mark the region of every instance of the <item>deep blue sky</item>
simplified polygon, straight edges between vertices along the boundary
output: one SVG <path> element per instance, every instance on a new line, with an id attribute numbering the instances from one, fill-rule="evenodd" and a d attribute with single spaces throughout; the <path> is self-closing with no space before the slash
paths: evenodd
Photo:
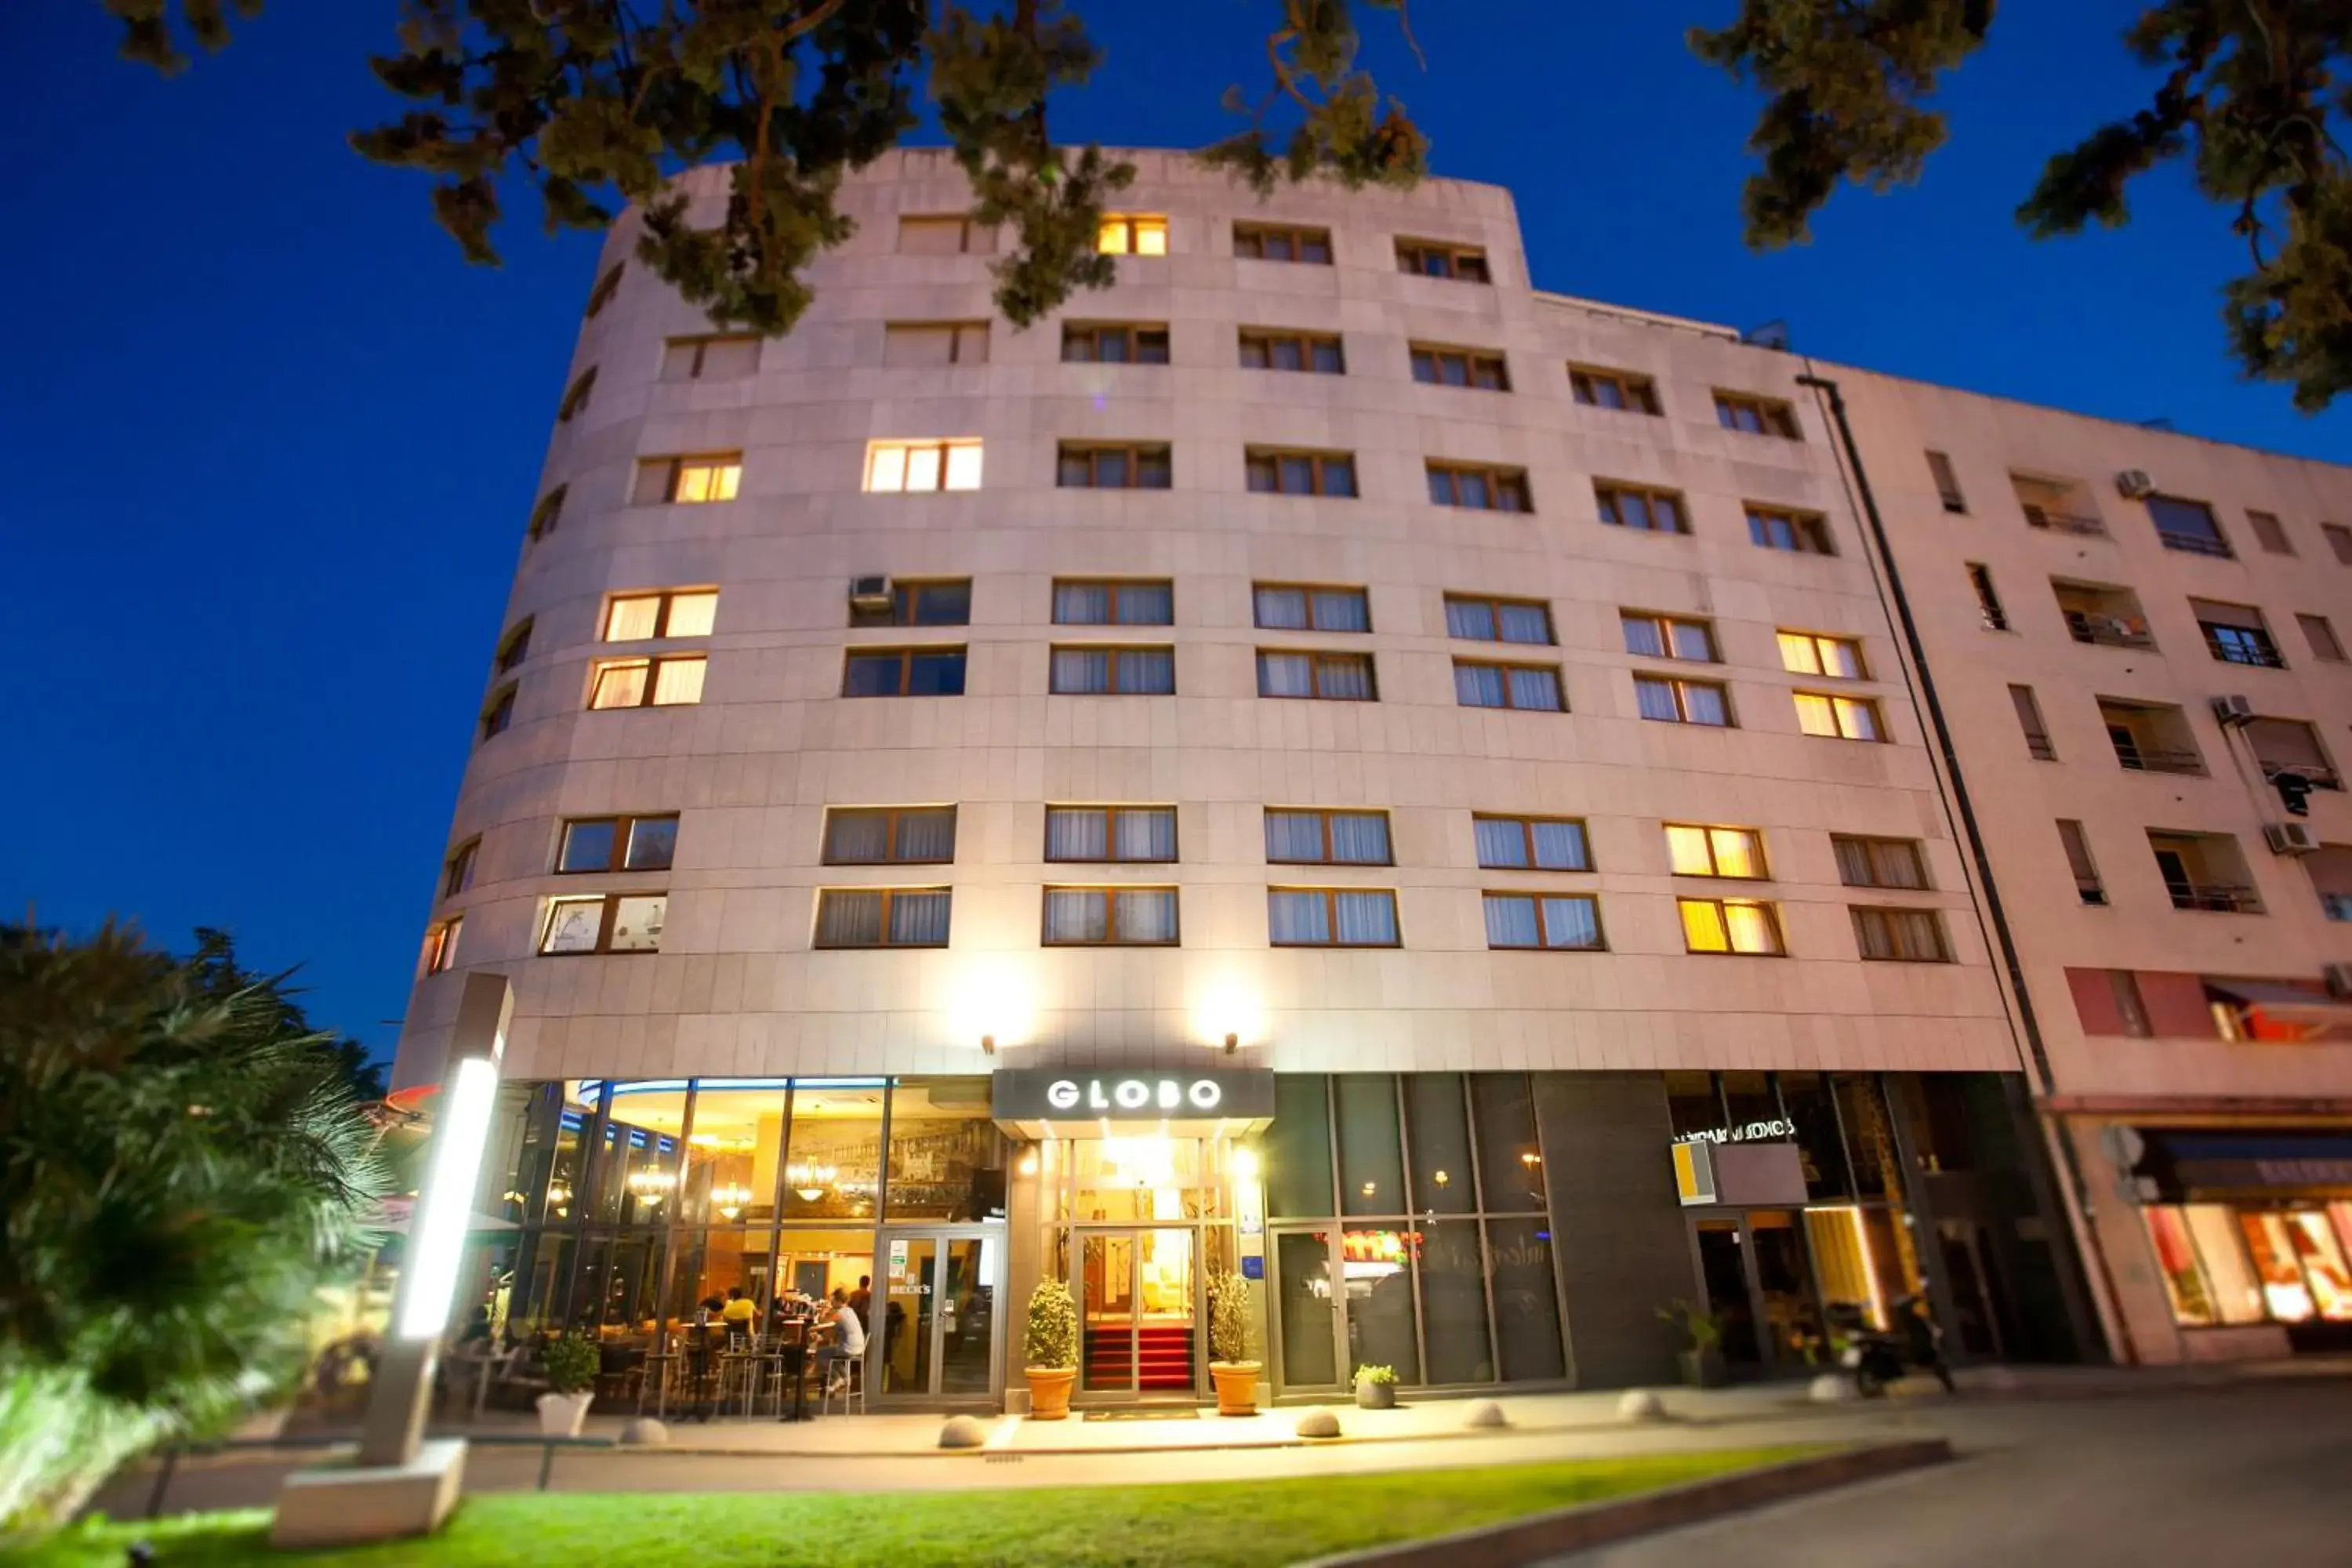
<path id="1" fill-rule="evenodd" d="M 0 361 L 0 579 L 18 659 L 0 771 L 0 906 L 80 928 L 119 910 L 175 943 L 197 922 L 229 927 L 252 963 L 302 967 L 314 1016 L 388 1051 L 402 1010 L 499 612 L 593 261 L 593 237 L 543 238 L 529 213 L 506 227 L 504 270 L 468 268 L 430 222 L 424 183 L 349 153 L 343 132 L 393 111 L 363 65 L 390 37 L 396 0 L 273 5 L 228 50 L 173 82 L 112 59 L 113 28 L 94 0 L 19 0 L 0 9 L 0 44 L 21 67 L 0 102 L 0 144 L 13 151 L 0 289 L 12 312 Z M 1371 58 L 1433 137 L 1437 171 L 1513 188 L 1542 287 L 1746 326 L 1784 317 L 1804 351 L 1900 373 L 2310 456 L 2352 456 L 2352 405 L 2305 419 L 2279 387 L 2241 384 L 2224 358 L 2215 292 L 2242 255 L 2221 219 L 2171 174 L 2147 183 L 2129 231 L 2042 246 L 2024 241 L 2009 219 L 2047 152 L 2145 99 L 2146 82 L 2115 42 L 2137 5 L 2126 0 L 2011 0 L 1992 44 L 1948 90 L 1955 137 L 1920 186 L 1881 198 L 1842 194 L 1806 247 L 1759 258 L 1740 247 L 1737 202 L 1754 100 L 1683 51 L 1680 27 L 1729 14 L 1731 0 L 1461 0 L 1418 8 L 1426 77 L 1383 35 Z M 1059 135 L 1141 145 L 1199 145 L 1225 131 L 1216 100 L 1229 80 L 1256 82 L 1264 3 L 1084 0 L 1110 60 L 1092 88 L 1055 112 Z"/>

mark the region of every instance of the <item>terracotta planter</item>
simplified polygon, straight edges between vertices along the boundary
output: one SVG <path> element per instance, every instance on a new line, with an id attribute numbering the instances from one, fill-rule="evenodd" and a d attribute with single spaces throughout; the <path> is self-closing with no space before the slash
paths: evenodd
<path id="1" fill-rule="evenodd" d="M 1076 1376 L 1076 1368 L 1032 1367 L 1024 1368 L 1031 1398 L 1029 1418 L 1036 1420 L 1055 1420 L 1066 1418 L 1069 1413 L 1069 1402 Z"/>
<path id="2" fill-rule="evenodd" d="M 542 1436 L 552 1437 L 575 1437 L 580 1435 L 593 1398 L 592 1391 L 566 1395 L 551 1392 L 539 1396 L 536 1405 Z"/>
<path id="3" fill-rule="evenodd" d="M 1396 1385 L 1390 1383 L 1358 1381 L 1354 1385 L 1355 1402 L 1360 1408 L 1370 1410 L 1383 1410 L 1394 1408 L 1396 1401 Z"/>
<path id="4" fill-rule="evenodd" d="M 1216 1391 L 1219 1415 L 1252 1415 L 1257 1413 L 1255 1394 L 1262 1364 L 1256 1362 L 1213 1363 L 1209 1368 Z"/>

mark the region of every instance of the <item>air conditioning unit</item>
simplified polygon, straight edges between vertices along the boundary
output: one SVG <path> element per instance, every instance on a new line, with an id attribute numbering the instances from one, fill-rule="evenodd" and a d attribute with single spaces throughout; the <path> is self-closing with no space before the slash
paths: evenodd
<path id="1" fill-rule="evenodd" d="M 2144 499 L 2155 491 L 2154 479 L 2145 470 L 2128 469 L 2116 474 L 2116 483 L 2119 493 L 2127 499 L 2137 500 Z"/>
<path id="2" fill-rule="evenodd" d="M 862 611 L 887 611 L 893 606 L 893 599 L 889 577 L 876 575 L 853 578 L 849 588 L 849 604 L 853 609 Z"/>
<path id="3" fill-rule="evenodd" d="M 2211 708 L 2216 720 L 2225 727 L 2246 724 L 2252 721 L 2256 714 L 2250 699 L 2242 695 L 2223 695 L 2211 698 Z"/>
<path id="4" fill-rule="evenodd" d="M 2352 963 L 2338 963 L 2324 965 L 2323 977 L 2329 997 L 2341 1000 L 2352 1000 Z"/>
<path id="5" fill-rule="evenodd" d="M 2300 822 L 2265 824 L 2264 837 L 2269 848 L 2276 855 L 2294 857 L 2315 853 L 2321 847 L 2317 836 L 2308 824 Z"/>

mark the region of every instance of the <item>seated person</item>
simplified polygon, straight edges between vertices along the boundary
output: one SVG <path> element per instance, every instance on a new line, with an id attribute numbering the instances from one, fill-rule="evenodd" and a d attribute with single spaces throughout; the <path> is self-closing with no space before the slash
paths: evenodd
<path id="1" fill-rule="evenodd" d="M 846 1289 L 836 1287 L 832 1293 L 830 1309 L 825 1320 L 832 1330 L 832 1340 L 816 1350 L 818 1369 L 829 1392 L 845 1392 L 848 1384 L 847 1363 L 862 1360 L 866 1350 L 866 1334 L 863 1322 L 849 1303 Z"/>
<path id="2" fill-rule="evenodd" d="M 740 1286 L 730 1286 L 721 1311 L 722 1319 L 731 1338 L 748 1336 L 757 1317 L 757 1303 L 747 1296 Z"/>

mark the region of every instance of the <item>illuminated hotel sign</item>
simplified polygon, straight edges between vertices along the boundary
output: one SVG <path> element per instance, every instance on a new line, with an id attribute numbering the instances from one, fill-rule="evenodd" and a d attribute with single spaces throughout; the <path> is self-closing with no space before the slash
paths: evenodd
<path id="1" fill-rule="evenodd" d="M 1686 1134 L 1677 1141 L 1684 1142 L 1704 1142 L 1713 1143 L 1741 1142 L 1795 1138 L 1797 1131 L 1792 1121 L 1781 1118 L 1752 1121 L 1740 1125 L 1704 1130 Z"/>
<path id="2" fill-rule="evenodd" d="M 1006 1069 L 992 1075 L 992 1111 L 998 1120 L 1009 1121 L 1112 1120 L 1263 1119 L 1274 1114 L 1274 1074 L 1262 1069 L 1234 1070 L 1070 1072 L 1050 1069 Z"/>

